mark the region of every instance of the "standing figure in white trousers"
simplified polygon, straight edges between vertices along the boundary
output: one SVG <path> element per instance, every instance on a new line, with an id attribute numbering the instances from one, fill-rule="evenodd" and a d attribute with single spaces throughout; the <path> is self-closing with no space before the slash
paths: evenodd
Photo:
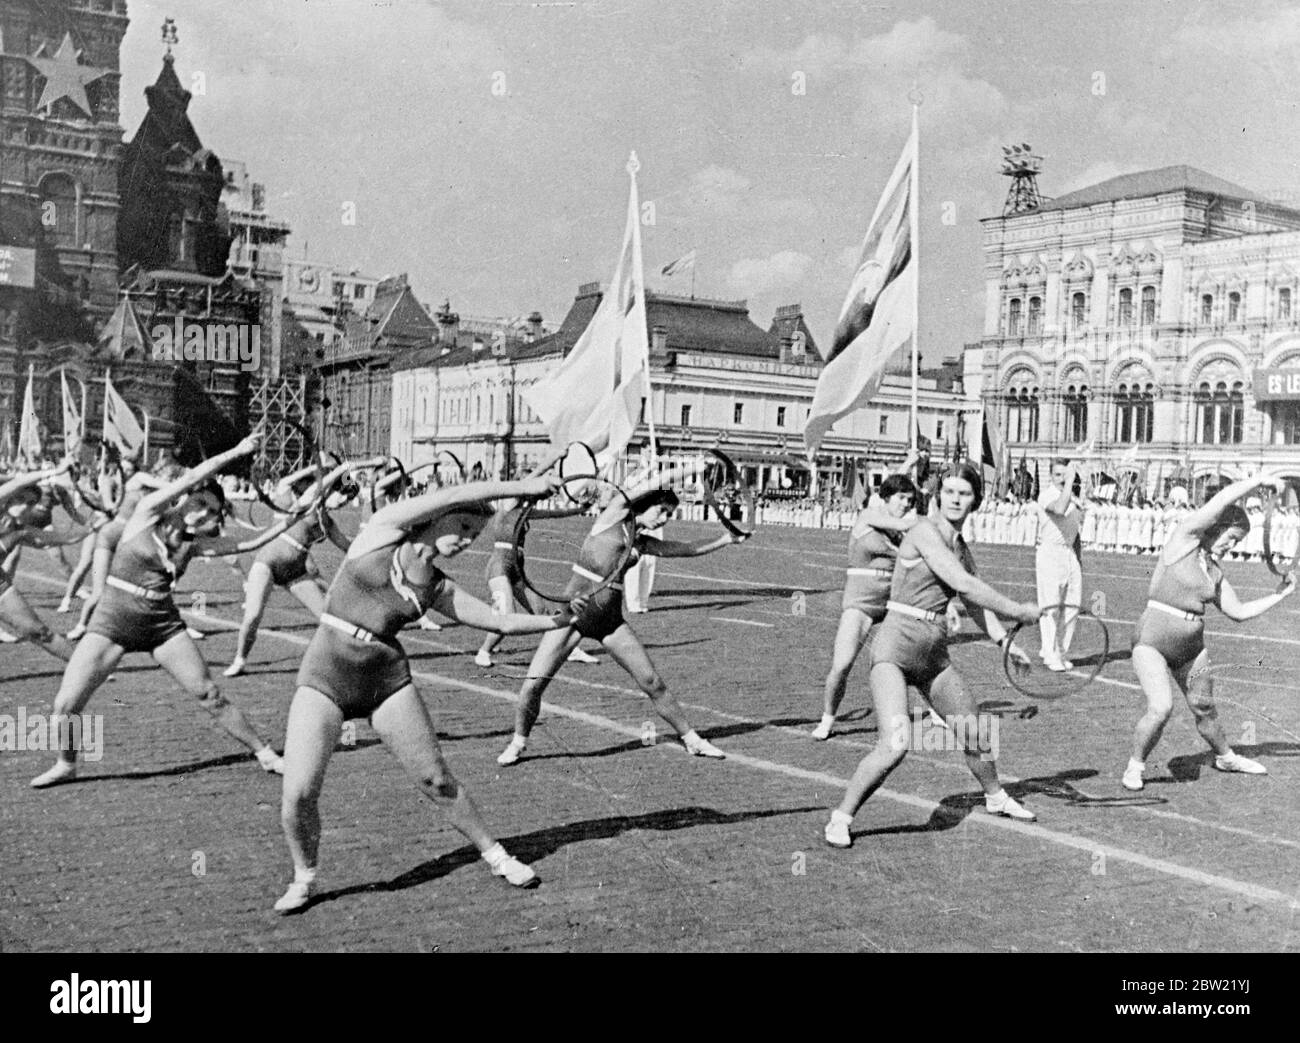
<path id="1" fill-rule="evenodd" d="M 1056 671 L 1069 670 L 1073 665 L 1067 658 L 1082 594 L 1080 529 L 1083 515 L 1083 505 L 1074 495 L 1077 466 L 1061 458 L 1053 462 L 1051 473 L 1052 484 L 1041 492 L 1037 504 L 1036 573 L 1038 602 L 1045 608 L 1051 605 L 1074 606 L 1045 613 L 1040 619 L 1041 643 L 1040 656 L 1049 669 Z"/>

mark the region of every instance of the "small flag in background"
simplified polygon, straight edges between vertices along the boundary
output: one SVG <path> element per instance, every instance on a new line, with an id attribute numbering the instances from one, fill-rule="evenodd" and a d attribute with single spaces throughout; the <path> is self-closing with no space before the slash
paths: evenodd
<path id="1" fill-rule="evenodd" d="M 697 251 L 693 249 L 685 255 L 664 266 L 661 271 L 662 276 L 674 276 L 692 270 L 695 266 Z"/>
<path id="2" fill-rule="evenodd" d="M 18 448 L 19 455 L 33 465 L 39 462 L 42 450 L 40 438 L 39 424 L 34 407 L 33 385 L 34 379 L 34 367 L 29 365 L 29 375 L 24 397 Z"/>
<path id="3" fill-rule="evenodd" d="M 123 456 L 137 457 L 144 447 L 144 433 L 126 402 L 113 387 L 106 369 L 103 436 L 104 440 L 116 446 Z"/>
<path id="4" fill-rule="evenodd" d="M 66 455 L 75 456 L 80 450 L 82 438 L 82 422 L 79 408 L 70 391 L 67 380 L 66 371 L 61 369 L 61 384 L 64 439 L 64 450 Z"/>

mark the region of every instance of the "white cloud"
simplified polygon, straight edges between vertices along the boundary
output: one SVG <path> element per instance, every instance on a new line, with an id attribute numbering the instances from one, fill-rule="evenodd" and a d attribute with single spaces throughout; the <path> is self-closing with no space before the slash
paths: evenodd
<path id="1" fill-rule="evenodd" d="M 783 250 L 764 258 L 745 258 L 735 263 L 729 274 L 729 280 L 734 287 L 750 296 L 758 296 L 796 285 L 803 279 L 812 263 L 811 257 L 797 251 Z"/>

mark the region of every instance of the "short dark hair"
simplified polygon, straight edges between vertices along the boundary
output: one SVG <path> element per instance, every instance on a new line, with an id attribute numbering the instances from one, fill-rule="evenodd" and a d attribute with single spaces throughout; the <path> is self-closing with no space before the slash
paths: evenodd
<path id="1" fill-rule="evenodd" d="M 900 493 L 906 493 L 916 499 L 918 495 L 917 489 L 910 477 L 900 474 L 891 474 L 884 479 L 879 488 L 878 495 L 883 499 L 887 500 Z"/>
<path id="2" fill-rule="evenodd" d="M 972 510 L 979 509 L 983 499 L 983 478 L 979 467 L 969 460 L 952 463 L 940 474 L 940 484 L 949 477 L 959 478 L 969 482 L 975 494 Z"/>
<path id="3" fill-rule="evenodd" d="M 1239 504 L 1232 504 L 1223 511 L 1213 525 L 1206 532 L 1202 542 L 1207 545 L 1212 543 L 1216 540 L 1226 531 L 1234 528 L 1242 530 L 1243 534 L 1248 534 L 1251 529 L 1251 521 L 1246 511 Z"/>
<path id="4" fill-rule="evenodd" d="M 661 488 L 647 491 L 629 499 L 627 507 L 630 514 L 636 516 L 656 506 L 663 505 L 674 511 L 680 502 L 678 495 L 671 489 Z"/>

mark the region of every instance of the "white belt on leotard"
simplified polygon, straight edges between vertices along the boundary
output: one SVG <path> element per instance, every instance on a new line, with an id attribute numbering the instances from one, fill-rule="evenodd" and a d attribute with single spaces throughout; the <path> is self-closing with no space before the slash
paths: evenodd
<path id="1" fill-rule="evenodd" d="M 922 610 L 910 605 L 892 600 L 887 601 L 887 610 L 894 611 L 928 622 L 934 622 L 939 619 L 940 613 Z"/>
<path id="2" fill-rule="evenodd" d="M 1147 608 L 1157 610 L 1169 615 L 1189 621 L 1198 622 L 1203 619 L 1204 615 L 1185 611 L 1155 600 L 1149 600 L 1147 603 Z"/>
<path id="3" fill-rule="evenodd" d="M 106 580 L 107 584 L 125 592 L 153 601 L 164 601 L 170 599 L 171 591 L 157 591 L 142 587 L 110 575 Z"/>
<path id="4" fill-rule="evenodd" d="M 367 643 L 373 643 L 381 639 L 370 631 L 327 613 L 321 613 L 320 622 L 357 639 Z"/>
<path id="5" fill-rule="evenodd" d="M 606 582 L 606 577 L 599 575 L 576 564 L 572 565 L 572 571 L 576 574 L 593 582 L 600 584 Z M 609 584 L 610 589 L 620 590 L 624 587 L 622 583 L 617 581 Z"/>
<path id="6" fill-rule="evenodd" d="M 284 541 L 302 553 L 309 553 L 309 548 L 305 546 L 286 533 L 280 533 L 278 538 Z"/>
<path id="7" fill-rule="evenodd" d="M 892 579 L 892 571 L 883 569 L 862 567 L 851 567 L 846 570 L 847 575 L 868 576 L 878 578 Z"/>

